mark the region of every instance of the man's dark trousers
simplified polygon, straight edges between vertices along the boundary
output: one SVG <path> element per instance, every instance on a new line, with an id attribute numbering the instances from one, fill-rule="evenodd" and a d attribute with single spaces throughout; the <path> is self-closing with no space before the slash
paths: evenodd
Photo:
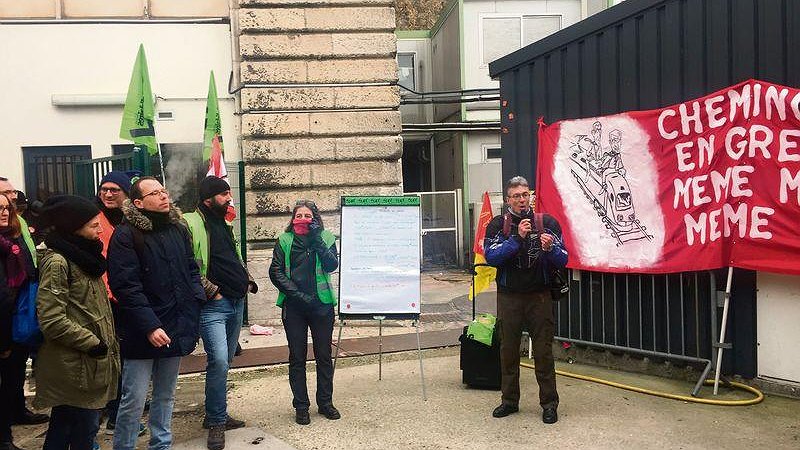
<path id="1" fill-rule="evenodd" d="M 523 327 L 528 330 L 533 342 L 533 350 L 535 366 L 535 373 L 539 388 L 540 405 L 544 408 L 557 408 L 559 400 L 556 388 L 555 369 L 552 347 L 554 333 L 553 304 L 549 291 L 525 293 L 498 293 L 497 309 L 501 332 L 501 343 L 502 403 L 518 407 L 520 396 L 519 378 L 520 374 L 520 344 Z"/>

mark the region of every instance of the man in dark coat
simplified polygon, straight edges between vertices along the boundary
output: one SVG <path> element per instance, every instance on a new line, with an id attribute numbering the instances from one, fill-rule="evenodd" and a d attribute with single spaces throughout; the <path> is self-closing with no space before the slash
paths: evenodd
<path id="1" fill-rule="evenodd" d="M 549 285 L 553 269 L 565 268 L 568 256 L 562 241 L 561 228 L 556 219 L 546 213 L 538 217 L 531 211 L 530 190 L 527 180 L 519 175 L 510 179 L 506 187 L 508 209 L 504 214 L 494 217 L 487 227 L 484 242 L 484 250 L 488 264 L 498 268 L 497 281 L 498 288 L 497 305 L 501 342 L 501 380 L 502 402 L 493 412 L 493 417 L 504 417 L 519 410 L 520 388 L 519 384 L 520 340 L 523 327 L 528 330 L 532 338 L 536 378 L 539 385 L 539 399 L 543 412 L 542 419 L 544 423 L 556 423 L 559 399 L 556 389 L 555 368 L 552 350 L 554 331 L 553 306 Z"/>
<path id="2" fill-rule="evenodd" d="M 124 365 L 121 397 L 114 436 L 114 448 L 119 450 L 135 448 L 149 383 L 152 376 L 153 392 L 149 415 L 150 449 L 166 449 L 172 446 L 171 421 L 175 390 L 181 357 L 192 352 L 198 342 L 200 309 L 205 297 L 187 229 L 181 222 L 179 210 L 171 204 L 168 192 L 154 177 L 142 177 L 131 187 L 130 198 L 123 206 L 125 220 L 115 231 L 108 250 L 110 287 L 119 304 L 120 315 L 118 332 Z"/>

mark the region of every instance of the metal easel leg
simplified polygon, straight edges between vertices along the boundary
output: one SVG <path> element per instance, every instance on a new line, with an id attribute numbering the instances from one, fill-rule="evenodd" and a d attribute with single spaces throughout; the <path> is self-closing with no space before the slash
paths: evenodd
<path id="1" fill-rule="evenodd" d="M 420 367 L 420 372 L 422 387 L 423 400 L 427 401 L 424 373 L 422 358 L 420 338 L 419 325 L 419 320 L 415 320 L 414 323 L 416 330 L 418 350 L 419 361 Z"/>
<path id="2" fill-rule="evenodd" d="M 344 321 L 340 321 L 339 328 L 338 336 L 336 344 L 336 350 L 333 365 L 334 374 L 335 372 L 341 341 L 342 329 L 344 325 Z"/>

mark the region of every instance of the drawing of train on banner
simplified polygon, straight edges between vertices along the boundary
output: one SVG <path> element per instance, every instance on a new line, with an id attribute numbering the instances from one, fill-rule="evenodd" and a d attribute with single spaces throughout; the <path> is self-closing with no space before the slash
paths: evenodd
<path id="1" fill-rule="evenodd" d="M 632 193 L 628 182 L 625 177 L 626 171 L 620 154 L 621 140 L 621 132 L 617 129 L 609 133 L 609 147 L 603 148 L 601 143 L 602 127 L 599 122 L 594 122 L 590 135 L 576 135 L 577 141 L 571 146 L 570 163 L 570 171 L 586 197 L 605 226 L 617 241 L 617 247 L 628 241 L 646 239 L 651 242 L 653 238 L 636 217 Z"/>

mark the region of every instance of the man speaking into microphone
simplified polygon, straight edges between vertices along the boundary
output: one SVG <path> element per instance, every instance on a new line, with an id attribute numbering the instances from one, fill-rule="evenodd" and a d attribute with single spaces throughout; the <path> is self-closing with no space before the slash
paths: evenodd
<path id="1" fill-rule="evenodd" d="M 497 309 L 500 326 L 502 403 L 493 412 L 493 416 L 499 418 L 519 411 L 520 340 L 523 326 L 527 329 L 533 341 L 533 348 L 536 378 L 538 383 L 540 404 L 543 409 L 542 421 L 549 424 L 556 423 L 559 398 L 556 389 L 554 358 L 552 352 L 552 342 L 554 334 L 554 322 L 550 289 L 550 278 L 553 270 L 566 267 L 568 256 L 562 241 L 560 224 L 552 216 L 545 214 L 538 216 L 532 212 L 529 183 L 522 176 L 515 176 L 509 180 L 506 186 L 507 211 L 496 217 L 488 224 L 484 241 L 484 249 L 487 262 L 498 269 L 497 279 Z"/>

